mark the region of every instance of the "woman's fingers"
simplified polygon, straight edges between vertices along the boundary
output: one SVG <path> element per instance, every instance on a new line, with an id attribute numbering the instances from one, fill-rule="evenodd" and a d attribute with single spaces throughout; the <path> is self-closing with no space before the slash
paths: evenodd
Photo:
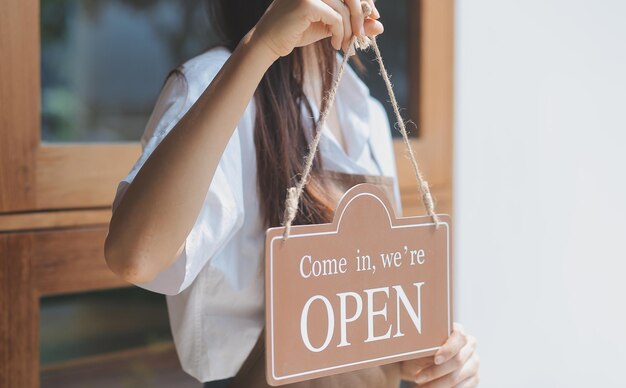
<path id="1" fill-rule="evenodd" d="M 480 380 L 479 375 L 477 372 L 475 375 L 465 380 L 458 385 L 457 384 L 457 388 L 474 388 L 478 386 Z"/>
<path id="2" fill-rule="evenodd" d="M 384 29 L 383 25 L 379 21 L 371 19 L 367 18 L 369 19 L 366 19 L 364 25 L 365 35 L 370 36 L 376 36 L 380 34 L 384 31 Z"/>
<path id="3" fill-rule="evenodd" d="M 380 34 L 384 31 L 383 25 L 377 19 L 381 17 L 374 5 L 374 1 L 371 0 L 367 1 L 372 7 L 372 13 L 367 17 L 364 16 L 361 4 L 362 0 L 324 0 L 324 2 L 334 9 L 338 13 L 341 15 L 344 29 L 344 33 L 342 43 L 343 52 L 347 52 L 350 41 L 353 35 L 357 35 L 376 36 Z"/>
<path id="4" fill-rule="evenodd" d="M 434 355 L 434 364 L 426 362 L 433 359 L 429 357 L 427 361 L 409 360 L 403 362 L 401 370 L 403 379 L 412 380 L 421 388 L 448 388 L 457 387 L 472 388 L 477 386 L 479 380 L 478 373 L 480 361 L 476 352 L 477 342 L 473 336 L 465 334 L 463 327 L 455 322 L 452 333 L 445 343 Z"/>
<path id="5" fill-rule="evenodd" d="M 461 349 L 465 345 L 467 340 L 465 334 L 461 325 L 454 322 L 454 328 L 452 334 L 444 344 L 435 354 L 434 360 L 435 364 L 440 365 L 454 357 Z"/>
<path id="6" fill-rule="evenodd" d="M 469 360 L 459 369 L 455 370 L 455 371 L 437 379 L 423 384 L 417 384 L 421 388 L 445 388 L 456 387 L 461 383 L 465 384 L 467 380 L 470 385 L 473 379 L 477 380 L 480 361 L 476 353 L 473 353 Z M 468 386 L 473 387 L 473 384 Z"/>
<path id="7" fill-rule="evenodd" d="M 456 355 L 442 364 L 430 366 L 420 371 L 415 380 L 416 383 L 421 384 L 440 378 L 462 368 L 475 353 L 476 345 L 476 338 L 469 336 L 466 343 Z"/>
<path id="8" fill-rule="evenodd" d="M 381 24 L 375 20 L 378 14 L 376 10 L 371 17 L 364 18 L 360 0 L 274 0 L 251 32 L 257 41 L 268 47 L 272 53 L 279 57 L 285 56 L 292 52 L 295 47 L 302 47 L 326 38 L 330 37 L 332 46 L 337 50 L 343 49 L 345 54 L 349 54 L 349 44 L 353 38 L 353 33 L 360 36 L 362 31 L 371 37 L 380 34 L 383 29 Z"/>
<path id="9" fill-rule="evenodd" d="M 374 4 L 374 0 L 367 0 L 366 2 L 371 5 L 372 13 L 367 17 L 365 17 L 361 4 L 363 0 L 343 0 L 350 10 L 350 14 L 352 31 L 355 35 L 376 36 L 380 34 L 385 30 L 381 22 L 376 19 L 380 19 L 380 15 Z"/>
<path id="10" fill-rule="evenodd" d="M 432 357 L 424 357 L 416 359 L 408 360 L 401 363 L 401 371 L 403 379 L 410 381 L 414 381 L 417 376 L 418 372 L 433 365 Z"/>
<path id="11" fill-rule="evenodd" d="M 368 16 L 373 19 L 378 19 L 380 18 L 380 14 L 375 5 L 375 0 L 365 0 L 370 6 L 372 10 L 371 14 Z"/>
<path id="12" fill-rule="evenodd" d="M 344 33 L 345 29 L 342 14 L 336 10 L 324 1 L 314 1 L 307 3 L 311 6 L 310 10 L 314 19 L 310 22 L 322 22 L 330 28 L 332 34 L 331 39 L 331 45 L 337 50 L 341 49 L 344 39 Z"/>
<path id="13" fill-rule="evenodd" d="M 331 42 L 334 48 L 338 50 L 337 41 L 341 40 L 340 48 L 346 53 L 349 48 L 349 44 L 353 34 L 360 35 L 375 36 L 381 34 L 384 30 L 383 25 L 377 20 L 380 16 L 374 5 L 374 0 L 368 1 L 372 8 L 372 13 L 369 17 L 365 18 L 361 5 L 361 0 L 322 0 L 321 3 L 332 9 L 341 19 L 342 33 L 340 37 L 336 31 L 339 27 L 336 22 L 333 22 L 333 39 Z"/>
<path id="14" fill-rule="evenodd" d="M 341 47 L 344 52 L 347 52 L 350 40 L 352 38 L 353 32 L 351 22 L 351 11 L 348 7 L 343 1 L 339 0 L 322 0 L 340 14 L 342 18 L 343 29 L 344 33 Z"/>
<path id="15" fill-rule="evenodd" d="M 363 11 L 361 5 L 361 0 L 344 0 L 350 11 L 350 15 L 351 23 L 352 30 L 355 35 L 362 36 L 365 34 L 364 25 L 364 16 Z"/>

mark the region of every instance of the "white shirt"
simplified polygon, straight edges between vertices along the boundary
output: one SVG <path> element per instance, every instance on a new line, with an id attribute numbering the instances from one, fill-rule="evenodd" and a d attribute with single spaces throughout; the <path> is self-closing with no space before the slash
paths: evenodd
<path id="1" fill-rule="evenodd" d="M 265 231 L 261 217 L 256 182 L 256 157 L 253 137 L 255 112 L 254 99 L 251 99 L 222 156 L 197 219 L 185 242 L 185 248 L 175 261 L 151 282 L 137 285 L 145 289 L 166 295 L 170 323 L 178 355 L 183 369 L 201 382 L 229 378 L 236 374 L 254 345 L 264 325 L 264 245 Z M 387 115 L 381 104 L 369 95 L 369 90 L 348 65 L 341 81 L 335 102 L 339 121 L 347 143 L 346 153 L 327 126 L 323 128 L 320 149 L 325 169 L 349 173 L 393 176 L 395 183 L 396 204 L 400 204 L 395 161 Z M 189 60 L 167 78 L 141 139 L 142 154 L 126 177 L 119 183 L 113 205 L 114 211 L 127 187 L 154 149 L 205 90 L 231 53 L 226 48 L 217 47 Z M 310 99 L 315 118 L 320 114 L 314 99 Z"/>

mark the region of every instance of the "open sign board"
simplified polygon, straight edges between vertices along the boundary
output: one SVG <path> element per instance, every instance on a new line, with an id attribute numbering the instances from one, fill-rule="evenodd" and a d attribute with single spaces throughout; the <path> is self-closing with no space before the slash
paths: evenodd
<path id="1" fill-rule="evenodd" d="M 268 229 L 266 237 L 266 375 L 269 385 L 282 385 L 433 354 L 445 342 L 452 330 L 452 294 L 451 225 L 449 216 L 441 215 L 438 229 L 430 217 L 411 217 L 397 218 L 384 192 L 373 184 L 359 184 L 348 191 L 340 201 L 331 224 L 293 226 L 288 240 L 283 240 L 283 227 Z"/>

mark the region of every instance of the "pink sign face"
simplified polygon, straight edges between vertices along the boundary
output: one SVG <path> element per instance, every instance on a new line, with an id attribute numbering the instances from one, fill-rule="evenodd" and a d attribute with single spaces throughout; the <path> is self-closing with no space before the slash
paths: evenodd
<path id="1" fill-rule="evenodd" d="M 437 229 L 430 217 L 414 217 L 396 218 L 392 206 L 382 190 L 372 184 L 359 184 L 348 191 L 339 202 L 332 224 L 293 226 L 288 240 L 283 240 L 283 227 L 268 229 L 266 237 L 266 375 L 269 385 L 281 385 L 434 354 L 452 331 L 452 292 L 451 225 L 449 215 L 440 215 L 441 221 Z"/>

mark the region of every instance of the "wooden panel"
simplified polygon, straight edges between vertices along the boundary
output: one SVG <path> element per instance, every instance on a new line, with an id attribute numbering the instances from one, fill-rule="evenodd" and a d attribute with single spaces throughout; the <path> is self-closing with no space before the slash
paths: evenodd
<path id="1" fill-rule="evenodd" d="M 0 344 L 0 387 L 37 387 L 39 383 L 39 350 L 38 346 L 39 324 L 39 297 L 43 294 L 50 294 L 91 290 L 102 288 L 122 287 L 129 285 L 113 275 L 104 263 L 103 248 L 107 227 L 25 233 L 0 233 Z"/>
<path id="2" fill-rule="evenodd" d="M 58 145 L 40 144 L 41 117 L 40 112 L 40 57 L 39 0 L 7 0 L 0 3 L 0 52 L 2 56 L 0 63 L 0 167 L 0 209 L 0 213 L 28 211 L 47 209 L 91 208 L 111 205 L 117 183 L 128 171 L 139 155 L 141 148 L 139 143 L 115 144 L 86 144 L 82 143 Z"/>
<path id="3" fill-rule="evenodd" d="M 420 113 L 421 89 L 419 69 L 420 68 L 421 46 L 421 0 L 411 0 L 406 2 L 408 8 L 407 12 L 409 16 L 407 18 L 408 22 L 407 53 L 408 64 L 407 75 L 409 85 L 408 92 L 408 117 L 414 120 L 419 118 Z M 420 131 L 419 127 L 415 126 L 410 122 L 407 126 L 407 130 L 412 138 L 419 136 Z"/>
<path id="4" fill-rule="evenodd" d="M 452 189 L 452 158 L 453 100 L 454 0 L 421 0 L 421 27 L 420 85 L 421 89 L 420 112 L 420 140 L 416 148 L 418 155 L 428 155 L 427 168 L 436 171 L 428 177 L 433 185 L 448 184 Z"/>
<path id="5" fill-rule="evenodd" d="M 37 156 L 36 182 L 37 186 L 37 198 L 34 209 L 42 209 L 77 208 L 110 206 L 114 197 L 117 184 L 129 171 L 133 164 L 139 157 L 141 150 L 139 143 L 128 143 L 126 144 L 99 144 L 53 145 L 43 145 Z"/>
<path id="6" fill-rule="evenodd" d="M 432 136 L 428 139 L 411 139 L 412 148 L 414 149 L 417 161 L 425 177 L 431 186 L 440 186 L 447 185 L 450 181 L 450 171 L 445 168 L 445 165 L 437 161 L 442 157 L 436 154 L 436 136 Z M 394 146 L 396 158 L 397 172 L 401 189 L 408 189 L 417 186 L 415 175 L 407 154 L 406 148 L 401 139 L 394 140 Z"/>
<path id="7" fill-rule="evenodd" d="M 104 256 L 104 243 L 108 227 L 101 227 L 67 230 L 61 230 L 33 233 L 32 269 L 33 275 L 33 283 L 40 294 L 46 295 L 126 286 L 130 285 L 113 274 L 107 267 Z"/>
<path id="8" fill-rule="evenodd" d="M 32 277 L 31 262 L 33 241 L 31 235 L 21 234 L 0 234 L 0 387 L 38 387 L 39 354 L 38 347 L 38 300 L 31 283 Z"/>
<path id="9" fill-rule="evenodd" d="M 412 191 L 403 191 L 402 196 L 403 215 L 406 216 L 425 215 L 426 211 L 421 200 L 418 190 L 416 188 Z M 433 187 L 431 191 L 435 201 L 436 209 L 438 213 L 450 214 L 452 209 L 452 200 L 449 187 L 445 187 L 441 188 Z"/>
<path id="10" fill-rule="evenodd" d="M 23 210 L 30 209 L 36 198 L 35 185 L 33 170 L 35 166 L 35 154 L 39 137 L 39 70 L 40 62 L 38 42 L 39 36 L 39 1 L 3 0 L 0 4 L 0 152 L 0 212 Z"/>
<path id="11" fill-rule="evenodd" d="M 411 90 L 410 101 L 417 101 L 417 107 L 413 104 L 410 109 L 418 109 L 419 113 L 412 117 L 419 117 L 419 137 L 411 140 L 412 146 L 421 169 L 430 186 L 436 205 L 436 212 L 452 214 L 452 203 L 453 101 L 453 54 L 454 0 L 423 0 L 410 3 L 410 14 L 418 14 L 420 23 L 413 24 L 411 34 L 419 34 L 420 40 L 418 47 L 412 46 L 409 50 L 410 66 L 419 68 L 419 75 L 410 77 Z M 405 215 L 425 214 L 415 176 L 407 156 L 404 143 L 399 139 L 394 141 L 398 177 L 401 191 L 404 211 Z"/>
<path id="12" fill-rule="evenodd" d="M 111 208 L 105 208 L 103 209 L 71 210 L 63 211 L 31 212 L 8 214 L 0 215 L 0 232 L 17 231 L 73 227 L 91 225 L 107 225 L 111 218 Z"/>
<path id="13" fill-rule="evenodd" d="M 87 387 L 98 388 L 121 387 L 147 387 L 158 388 L 162 387 L 193 388 L 201 388 L 202 384 L 184 372 L 181 368 L 173 343 L 164 343 L 142 348 L 89 357 L 69 362 L 47 366 L 42 369 L 41 379 L 42 387 L 51 388 L 80 388 Z"/>

